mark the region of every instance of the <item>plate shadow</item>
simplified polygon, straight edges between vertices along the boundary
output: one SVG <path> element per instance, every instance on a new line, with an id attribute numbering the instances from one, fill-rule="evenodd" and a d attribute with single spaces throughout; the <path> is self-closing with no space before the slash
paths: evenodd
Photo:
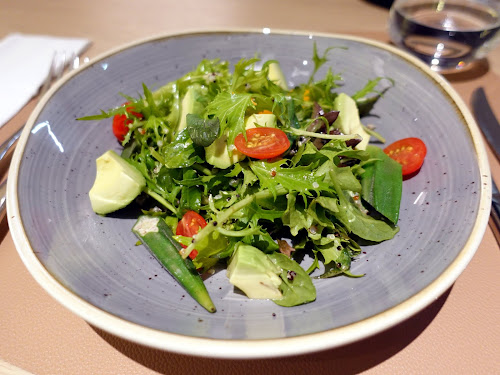
<path id="1" fill-rule="evenodd" d="M 241 375 L 270 373 L 279 374 L 318 374 L 331 373 L 334 369 L 335 373 L 348 374 L 357 374 L 374 367 L 395 355 L 406 347 L 422 333 L 438 314 L 451 292 L 451 287 L 438 299 L 426 308 L 412 317 L 403 322 L 376 335 L 348 345 L 325 351 L 292 357 L 251 360 L 236 360 L 195 357 L 173 353 L 151 348 L 122 339 L 93 326 L 93 330 L 118 351 L 140 364 L 162 374 L 171 374 L 182 368 L 185 374 L 198 373 L 201 369 L 205 375 L 220 374 L 221 368 L 230 367 L 234 373 Z"/>

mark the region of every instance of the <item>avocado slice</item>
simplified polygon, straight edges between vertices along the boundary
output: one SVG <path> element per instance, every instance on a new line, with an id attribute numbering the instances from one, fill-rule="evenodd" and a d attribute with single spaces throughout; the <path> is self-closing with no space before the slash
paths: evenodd
<path id="1" fill-rule="evenodd" d="M 264 127 L 269 127 L 276 128 L 277 124 L 277 120 L 275 115 L 271 113 L 259 113 L 257 114 L 253 114 L 246 119 L 245 124 L 245 128 L 246 130 L 257 127 L 257 126 Z"/>
<path id="2" fill-rule="evenodd" d="M 283 72 L 278 62 L 274 62 L 269 65 L 268 78 L 271 81 L 282 88 L 283 90 L 288 91 L 289 89 Z"/>
<path id="3" fill-rule="evenodd" d="M 89 196 L 94 212 L 104 215 L 125 207 L 133 201 L 141 192 L 146 185 L 146 181 L 142 174 L 133 166 L 117 154 L 113 150 L 109 150 L 99 157 L 96 161 L 96 177 L 93 185 L 89 192 Z"/>
<path id="4" fill-rule="evenodd" d="M 279 287 L 282 281 L 279 275 L 281 271 L 280 267 L 276 266 L 267 255 L 258 249 L 252 246 L 244 244 L 240 244 L 231 258 L 227 270 L 227 276 L 231 284 L 235 286 L 245 293 L 249 298 L 258 299 L 279 299 L 283 297 Z"/>
<path id="5" fill-rule="evenodd" d="M 186 117 L 189 114 L 194 114 L 201 115 L 204 110 L 204 105 L 196 99 L 200 96 L 201 89 L 201 85 L 192 85 L 187 89 L 186 93 L 181 102 L 181 112 L 178 126 L 176 134 L 177 134 L 183 129 L 187 126 L 187 122 Z"/>
<path id="6" fill-rule="evenodd" d="M 216 167 L 216 168 L 225 169 L 238 162 L 243 160 L 246 156 L 238 151 L 234 146 L 231 154 L 229 153 L 227 141 L 228 136 L 226 132 L 225 134 L 218 138 L 210 145 L 205 148 L 205 158 L 208 163 Z"/>
<path id="7" fill-rule="evenodd" d="M 209 146 L 205 147 L 205 158 L 208 163 L 220 169 L 225 169 L 238 162 L 243 160 L 247 157 L 231 145 L 227 145 L 227 133 L 226 133 L 218 138 Z M 254 114 L 248 117 L 245 122 L 245 129 L 248 130 L 257 126 L 268 127 L 277 127 L 277 120 L 275 114 L 262 113 L 264 114 Z M 232 147 L 231 154 L 228 150 Z"/>
<path id="8" fill-rule="evenodd" d="M 365 131 L 361 122 L 359 112 L 355 100 L 345 93 L 340 93 L 335 99 L 333 103 L 333 109 L 339 111 L 339 115 L 334 124 L 342 133 L 348 135 L 357 134 L 362 137 L 362 141 L 356 146 L 356 149 L 365 150 L 370 140 L 370 135 Z"/>

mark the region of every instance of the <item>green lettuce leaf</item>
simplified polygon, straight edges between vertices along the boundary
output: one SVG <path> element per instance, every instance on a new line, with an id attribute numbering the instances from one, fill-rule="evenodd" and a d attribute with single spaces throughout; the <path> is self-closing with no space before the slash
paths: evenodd
<path id="1" fill-rule="evenodd" d="M 207 107 L 206 112 L 208 116 L 218 118 L 220 122 L 220 134 L 225 134 L 226 128 L 228 131 L 228 144 L 232 145 L 237 135 L 245 132 L 245 114 L 248 107 L 253 107 L 252 99 L 252 95 L 247 93 L 232 93 L 225 91 L 217 95 L 211 103 Z"/>
<path id="2" fill-rule="evenodd" d="M 287 199 L 288 203 L 287 208 L 283 215 L 282 220 L 284 225 L 290 228 L 290 232 L 293 236 L 297 236 L 300 230 L 305 229 L 307 232 L 313 224 L 314 220 L 309 214 L 304 206 L 302 202 L 297 202 L 296 193 L 287 193 Z"/>
<path id="3" fill-rule="evenodd" d="M 267 254 L 273 263 L 282 269 L 280 276 L 282 283 L 280 289 L 283 295 L 281 299 L 272 300 L 278 305 L 287 307 L 294 306 L 314 301 L 316 298 L 316 289 L 310 277 L 297 262 L 280 253 Z"/>
<path id="4" fill-rule="evenodd" d="M 362 238 L 370 241 L 379 242 L 393 238 L 398 231 L 398 228 L 394 228 L 392 227 L 384 221 L 376 219 L 361 211 L 357 205 L 352 200 L 350 196 L 341 189 L 335 178 L 334 172 L 331 172 L 331 181 L 337 191 L 339 197 L 338 206 L 339 204 L 338 210 L 335 214 L 335 217 L 346 227 L 348 231 Z"/>
<path id="5" fill-rule="evenodd" d="M 275 196 L 276 186 L 280 185 L 289 191 L 298 191 L 306 195 L 311 195 L 311 191 L 316 191 L 323 190 L 327 191 L 331 189 L 329 185 L 323 182 L 324 176 L 315 174 L 315 165 L 291 167 L 288 167 L 286 159 L 271 163 L 263 161 L 256 161 L 250 162 L 250 167 L 258 178 L 262 188 L 269 189 Z"/>
<path id="6" fill-rule="evenodd" d="M 162 153 L 163 163 L 167 168 L 182 168 L 191 166 L 196 163 L 204 161 L 196 152 L 196 151 L 187 129 L 186 127 L 177 136 L 172 143 L 167 144 Z"/>

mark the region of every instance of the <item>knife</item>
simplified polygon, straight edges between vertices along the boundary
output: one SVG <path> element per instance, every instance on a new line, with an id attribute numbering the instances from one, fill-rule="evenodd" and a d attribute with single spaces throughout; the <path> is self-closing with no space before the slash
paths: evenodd
<path id="1" fill-rule="evenodd" d="M 490 145 L 498 161 L 500 161 L 500 125 L 487 99 L 483 88 L 480 87 L 472 93 L 472 107 L 476 120 L 484 135 L 487 141 Z M 491 217 L 494 224 L 492 227 L 494 233 L 498 244 L 500 244 L 500 193 L 493 179 L 492 180 L 492 198 Z"/>

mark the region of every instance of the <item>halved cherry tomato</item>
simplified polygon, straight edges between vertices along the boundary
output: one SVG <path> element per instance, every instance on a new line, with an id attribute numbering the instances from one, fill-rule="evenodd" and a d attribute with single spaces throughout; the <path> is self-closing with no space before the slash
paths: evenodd
<path id="1" fill-rule="evenodd" d="M 242 153 L 250 157 L 258 159 L 266 159 L 278 156 L 285 152 L 290 146 L 290 141 L 284 132 L 280 129 L 267 127 L 260 127 L 246 130 L 247 141 L 241 132 L 235 139 L 235 147 Z"/>
<path id="2" fill-rule="evenodd" d="M 112 129 L 114 134 L 118 141 L 122 142 L 129 130 L 128 125 L 133 122 L 133 119 L 129 118 L 125 115 L 115 115 L 113 119 Z M 126 111 L 131 114 L 138 118 L 142 119 L 142 114 L 133 111 L 133 107 L 131 106 L 126 107 Z M 128 105 L 128 102 L 123 104 Z"/>
<path id="3" fill-rule="evenodd" d="M 386 147 L 384 151 L 387 155 L 398 162 L 402 165 L 402 172 L 403 176 L 407 176 L 416 172 L 420 169 L 424 161 L 427 151 L 425 144 L 420 138 L 406 138 L 397 141 Z"/>
<path id="4" fill-rule="evenodd" d="M 176 234 L 187 237 L 192 237 L 199 232 L 200 229 L 204 228 L 207 224 L 204 218 L 200 215 L 194 211 L 187 211 L 177 225 Z M 189 255 L 190 259 L 194 259 L 198 253 L 195 248 Z M 180 245 L 185 248 L 188 246 Z"/>

